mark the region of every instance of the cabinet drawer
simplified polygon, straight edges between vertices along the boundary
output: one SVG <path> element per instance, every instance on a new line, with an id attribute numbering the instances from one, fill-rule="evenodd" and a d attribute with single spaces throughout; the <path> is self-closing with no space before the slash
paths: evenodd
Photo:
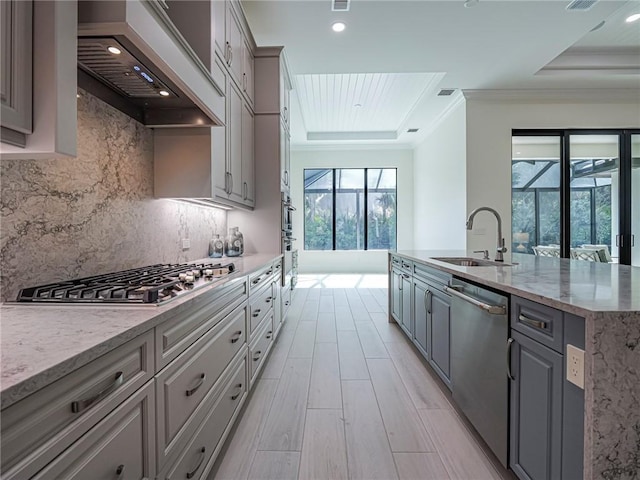
<path id="1" fill-rule="evenodd" d="M 112 410 L 146 382 L 153 377 L 153 332 L 149 331 L 86 365 L 2 411 L 1 447 L 2 451 L 2 478 L 20 480 L 29 478 L 100 421 Z"/>
<path id="2" fill-rule="evenodd" d="M 156 327 L 156 344 L 157 348 L 156 359 L 157 368 L 160 369 L 164 367 L 206 332 L 224 318 L 239 305 L 247 299 L 247 277 L 239 277 L 192 300 L 185 309 L 176 308 L 176 312 L 173 318 Z"/>
<path id="3" fill-rule="evenodd" d="M 241 349 L 246 348 L 246 307 L 241 307 L 208 332 L 162 372 L 156 376 L 156 392 L 158 400 L 158 441 L 158 461 L 161 466 L 164 460 L 182 442 L 180 437 L 186 434 L 184 427 L 194 411 L 205 397 L 234 357 Z"/>
<path id="4" fill-rule="evenodd" d="M 168 467 L 160 478 L 175 479 L 189 478 L 196 479 L 206 478 L 206 475 L 211 468 L 216 455 L 220 450 L 227 435 L 231 428 L 233 420 L 246 398 L 247 392 L 246 378 L 247 358 L 245 354 L 230 374 L 220 390 L 211 396 L 211 401 L 207 400 L 206 410 L 208 414 L 204 418 L 194 436 L 175 463 Z"/>
<path id="5" fill-rule="evenodd" d="M 249 295 L 252 295 L 265 285 L 270 282 L 271 276 L 274 271 L 273 265 L 270 264 L 263 267 L 259 270 L 253 273 L 249 277 Z"/>
<path id="6" fill-rule="evenodd" d="M 267 356 L 273 340 L 274 325 L 273 324 L 273 315 L 271 315 L 260 330 L 259 334 L 251 345 L 249 354 L 250 358 L 250 385 L 252 385 L 257 376 L 257 375 Z"/>
<path id="7" fill-rule="evenodd" d="M 155 477 L 155 464 L 153 443 L 154 435 L 154 400 L 153 383 L 150 382 L 129 398 L 35 476 L 33 480 L 57 479 L 74 480 L 97 479 L 149 479 Z"/>
<path id="8" fill-rule="evenodd" d="M 266 287 L 266 288 L 251 299 L 250 307 L 249 308 L 250 334 L 253 335 L 256 330 L 266 316 L 271 312 L 274 301 L 273 288 L 272 283 Z"/>
<path id="9" fill-rule="evenodd" d="M 542 305 L 532 301 L 518 297 L 512 295 L 511 322 L 511 328 L 512 328 L 534 339 L 558 352 L 563 352 L 563 312 L 548 306 Z"/>

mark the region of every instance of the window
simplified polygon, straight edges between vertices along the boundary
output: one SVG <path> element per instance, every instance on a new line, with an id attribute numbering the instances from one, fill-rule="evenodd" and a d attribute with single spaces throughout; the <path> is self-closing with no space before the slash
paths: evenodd
<path id="1" fill-rule="evenodd" d="M 305 250 L 354 250 L 395 249 L 397 216 L 396 211 L 396 169 L 368 168 L 370 169 L 304 169 L 304 200 L 305 204 L 304 245 Z"/>

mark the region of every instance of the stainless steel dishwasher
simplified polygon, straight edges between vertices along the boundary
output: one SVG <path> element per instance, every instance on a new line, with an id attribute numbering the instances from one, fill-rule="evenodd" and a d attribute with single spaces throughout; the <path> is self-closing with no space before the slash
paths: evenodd
<path id="1" fill-rule="evenodd" d="M 506 370 L 508 329 L 508 297 L 467 282 L 454 278 L 446 289 L 451 296 L 451 367 L 452 395 L 457 404 L 503 465 L 507 468 L 508 434 L 508 378 Z"/>

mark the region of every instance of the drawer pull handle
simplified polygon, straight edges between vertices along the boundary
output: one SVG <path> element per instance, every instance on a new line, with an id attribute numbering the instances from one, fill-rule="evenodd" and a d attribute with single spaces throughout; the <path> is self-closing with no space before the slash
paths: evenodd
<path id="1" fill-rule="evenodd" d="M 122 480 L 124 477 L 125 466 L 126 465 L 122 464 L 118 466 L 116 470 L 117 480 Z"/>
<path id="2" fill-rule="evenodd" d="M 97 402 L 101 400 L 113 392 L 124 383 L 124 373 L 122 371 L 115 373 L 115 379 L 108 387 L 101 391 L 91 397 L 84 399 L 71 402 L 71 409 L 73 413 L 79 413 L 88 408 Z"/>
<path id="3" fill-rule="evenodd" d="M 194 477 L 196 473 L 199 469 L 203 462 L 205 458 L 205 455 L 206 447 L 203 446 L 200 450 L 200 459 L 195 467 L 191 472 L 187 472 L 186 477 L 188 479 L 190 479 Z"/>
<path id="4" fill-rule="evenodd" d="M 547 327 L 547 322 L 531 319 L 529 318 L 524 315 L 520 314 L 518 318 L 520 322 L 524 323 L 526 325 L 536 328 L 542 329 L 546 329 Z"/>
<path id="5" fill-rule="evenodd" d="M 236 385 L 236 388 L 239 389 L 238 393 L 234 394 L 236 395 L 231 396 L 231 400 L 235 400 L 239 397 L 242 392 L 242 383 L 240 383 Z"/>
<path id="6" fill-rule="evenodd" d="M 202 385 L 206 377 L 205 373 L 202 373 L 198 381 L 194 387 L 188 390 L 186 390 L 186 396 L 192 396 Z"/>
<path id="7" fill-rule="evenodd" d="M 281 264 L 277 264 L 275 267 L 276 269 L 280 269 L 282 265 Z"/>
<path id="8" fill-rule="evenodd" d="M 258 277 L 252 281 L 252 284 L 255 285 L 257 284 L 261 281 L 261 277 Z"/>
<path id="9" fill-rule="evenodd" d="M 262 352 L 261 351 L 257 351 L 255 354 L 254 358 L 253 356 L 253 361 L 258 361 L 260 358 Z"/>
<path id="10" fill-rule="evenodd" d="M 266 303 L 270 303 L 272 299 L 271 295 L 269 298 L 268 296 L 265 300 Z"/>
<path id="11" fill-rule="evenodd" d="M 290 305 L 290 302 L 289 301 L 285 301 L 285 305 L 288 306 Z"/>
<path id="12" fill-rule="evenodd" d="M 269 339 L 273 336 L 272 335 L 273 332 L 272 331 L 268 331 L 266 336 L 265 337 L 265 338 Z"/>
<path id="13" fill-rule="evenodd" d="M 252 315 L 254 317 L 258 317 L 261 311 L 260 309 L 256 309 Z"/>
<path id="14" fill-rule="evenodd" d="M 238 331 L 234 333 L 235 337 L 231 338 L 230 341 L 231 343 L 235 343 L 240 339 L 242 335 L 242 331 Z"/>
<path id="15" fill-rule="evenodd" d="M 515 379 L 512 375 L 511 368 L 511 351 L 514 340 L 513 338 L 508 338 L 507 345 L 507 375 L 510 381 L 515 381 Z"/>
<path id="16" fill-rule="evenodd" d="M 272 274 L 273 270 L 271 269 L 269 269 L 266 273 L 267 276 Z"/>

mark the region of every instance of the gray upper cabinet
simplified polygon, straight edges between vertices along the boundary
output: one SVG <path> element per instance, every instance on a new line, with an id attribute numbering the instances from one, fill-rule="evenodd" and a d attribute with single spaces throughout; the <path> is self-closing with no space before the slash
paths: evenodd
<path id="1" fill-rule="evenodd" d="M 6 141 L 24 146 L 26 142 L 25 135 L 32 133 L 32 45 L 33 1 L 27 1 L 7 0 L 0 2 L 1 14 L 1 34 L 2 43 L 0 49 L 1 60 L 0 83 L 0 97 L 2 126 L 3 130 L 2 139 Z M 14 131 L 15 135 L 5 132 L 5 128 Z M 15 142 L 10 141 L 15 138 Z"/>
<path id="2" fill-rule="evenodd" d="M 225 60 L 232 77 L 236 84 L 242 86 L 244 61 L 243 56 L 244 42 L 242 29 L 240 20 L 231 1 L 227 2 L 226 23 L 226 55 Z"/>
<path id="3" fill-rule="evenodd" d="M 513 340 L 511 359 L 511 372 L 513 377 L 511 383 L 510 442 L 510 467 L 521 480 L 548 480 L 561 479 L 562 401 L 563 357 L 558 353 L 518 332 L 512 331 Z"/>
<path id="4" fill-rule="evenodd" d="M 255 206 L 255 200 L 254 157 L 254 114 L 245 102 L 242 112 L 242 131 L 241 135 L 242 139 L 241 154 L 242 158 L 241 162 L 241 166 L 243 202 L 248 206 Z"/>
<path id="5" fill-rule="evenodd" d="M 66 156 L 75 156 L 77 147 L 77 89 L 76 66 L 77 36 L 77 2 L 33 2 L 29 0 L 3 0 L 0 4 L 1 11 L 0 38 L 0 120 L 1 129 L 0 156 L 4 159 L 45 159 Z"/>

